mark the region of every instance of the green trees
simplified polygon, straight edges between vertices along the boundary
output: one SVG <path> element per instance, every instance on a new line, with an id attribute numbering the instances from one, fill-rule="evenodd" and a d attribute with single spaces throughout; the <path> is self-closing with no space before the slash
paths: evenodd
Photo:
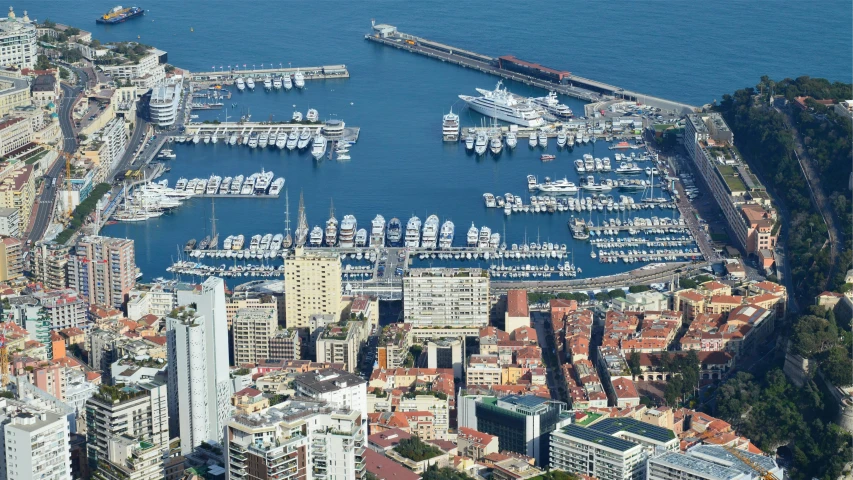
<path id="1" fill-rule="evenodd" d="M 450 467 L 439 468 L 432 464 L 422 475 L 422 480 L 473 480 L 471 477 L 461 472 Z"/>
<path id="2" fill-rule="evenodd" d="M 632 375 L 635 376 L 640 375 L 641 371 L 640 357 L 640 353 L 636 351 L 631 351 L 631 352 L 628 358 L 628 364 Z"/>
<path id="3" fill-rule="evenodd" d="M 49 60 L 47 56 L 43 54 L 38 54 L 35 69 L 38 70 L 45 70 L 55 67 Z"/>
<path id="4" fill-rule="evenodd" d="M 835 344 L 838 338 L 838 332 L 835 324 L 823 318 L 812 315 L 807 315 L 800 318 L 794 327 L 794 331 L 792 339 L 792 344 L 795 352 L 804 357 L 809 358 L 816 354 L 824 352 Z"/>
<path id="5" fill-rule="evenodd" d="M 433 445 L 425 443 L 418 436 L 413 436 L 399 442 L 397 446 L 394 448 L 397 453 L 404 457 L 417 462 L 429 459 L 440 455 L 444 452 Z"/>
<path id="6" fill-rule="evenodd" d="M 823 248 L 828 235 L 823 220 L 811 204 L 808 186 L 794 153 L 795 139 L 786 115 L 768 107 L 765 99 L 752 88 L 746 88 L 724 96 L 718 108 L 734 133 L 737 145 L 745 157 L 762 175 L 762 179 L 777 200 L 781 201 L 789 211 L 787 246 L 792 263 L 792 280 L 797 289 L 793 293 L 802 304 L 806 304 L 830 282 L 843 283 L 838 277 L 830 279 L 829 248 Z M 821 180 L 825 192 L 830 199 L 838 220 L 844 245 L 839 257 L 836 272 L 840 277 L 851 263 L 851 252 L 853 229 L 849 208 L 850 192 L 846 187 L 853 161 L 851 146 L 851 119 L 845 115 L 840 115 L 832 109 L 815 107 L 816 111 L 792 109 L 792 113 L 807 153 Z M 763 93 L 772 90 L 790 100 L 797 96 L 811 95 L 816 98 L 848 98 L 851 84 L 831 83 L 825 80 L 803 77 L 775 82 L 764 76 L 758 86 Z"/>
<path id="7" fill-rule="evenodd" d="M 639 293 L 643 292 L 648 291 L 652 288 L 651 287 L 647 285 L 634 285 L 629 287 L 629 292 L 632 293 Z"/>
<path id="8" fill-rule="evenodd" d="M 832 415 L 831 409 L 824 400 L 821 392 L 810 383 L 801 388 L 797 388 L 788 382 L 782 370 L 769 371 L 761 381 L 742 371 L 718 388 L 716 399 L 716 414 L 734 427 L 740 435 L 744 435 L 765 451 L 772 452 L 780 445 L 790 445 L 794 454 L 794 465 L 790 472 L 793 479 L 837 478 L 846 459 L 853 455 L 853 437 L 835 425 L 824 421 Z"/>

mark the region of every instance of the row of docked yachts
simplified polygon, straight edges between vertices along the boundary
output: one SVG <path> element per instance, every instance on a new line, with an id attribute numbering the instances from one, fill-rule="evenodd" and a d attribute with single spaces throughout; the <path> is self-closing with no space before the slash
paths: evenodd
<path id="1" fill-rule="evenodd" d="M 227 144 L 233 146 L 238 144 L 245 145 L 251 148 L 258 148 L 275 147 L 280 149 L 295 150 L 293 149 L 305 150 L 311 147 L 311 152 L 315 159 L 321 159 L 326 152 L 329 143 L 327 139 L 322 133 L 322 128 L 306 126 L 301 128 L 292 128 L 289 133 L 280 129 L 274 131 L 268 130 L 257 132 L 252 131 L 242 134 L 235 132 L 221 134 Z M 209 133 L 203 134 L 197 133 L 190 137 L 178 137 L 177 141 L 187 141 L 196 144 L 200 141 L 204 143 L 217 143 L 220 136 L 215 133 Z M 339 146 L 339 152 L 346 150 L 346 146 Z"/>
<path id="2" fill-rule="evenodd" d="M 529 204 L 525 204 L 521 196 L 508 193 L 502 196 L 496 196 L 490 193 L 483 194 L 485 207 L 503 209 L 506 216 L 515 213 L 554 213 L 592 211 L 624 212 L 632 210 L 663 209 L 673 209 L 677 208 L 676 204 L 671 202 L 653 202 L 636 203 L 633 197 L 626 195 L 620 195 L 618 199 L 611 195 L 605 193 L 593 194 L 589 196 L 580 198 L 570 197 L 556 197 L 551 195 L 531 196 Z"/>
<path id="3" fill-rule="evenodd" d="M 273 171 L 263 171 L 254 173 L 246 177 L 242 175 L 222 177 L 218 175 L 211 175 L 208 179 L 200 178 L 189 179 L 181 177 L 176 182 L 174 190 L 177 195 L 191 196 L 196 195 L 231 195 L 235 196 L 264 195 L 278 196 L 286 183 L 283 177 L 274 178 Z"/>
<path id="4" fill-rule="evenodd" d="M 297 70 L 293 75 L 286 74 L 278 76 L 268 75 L 259 80 L 263 85 L 266 90 L 278 89 L 291 90 L 294 86 L 300 89 L 305 87 L 305 78 L 303 73 Z M 254 77 L 248 76 L 246 78 L 238 77 L 235 80 L 235 85 L 238 91 L 250 90 L 254 90 L 256 83 Z"/>

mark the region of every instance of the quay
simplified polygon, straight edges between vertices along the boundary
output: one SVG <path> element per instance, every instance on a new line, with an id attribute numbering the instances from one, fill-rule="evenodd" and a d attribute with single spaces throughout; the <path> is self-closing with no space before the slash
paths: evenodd
<path id="1" fill-rule="evenodd" d="M 476 70 L 577 98 L 589 102 L 602 102 L 618 98 L 633 101 L 684 114 L 694 112 L 697 107 L 631 91 L 613 85 L 572 74 L 566 71 L 559 71 L 509 56 L 495 58 L 398 31 L 396 26 L 374 23 L 372 25 L 373 32 L 364 37 L 372 42 L 396 48 Z"/>
<path id="2" fill-rule="evenodd" d="M 306 80 L 320 80 L 344 78 L 350 78 L 346 65 L 329 65 L 325 66 L 274 68 L 260 69 L 242 70 L 235 68 L 226 70 L 197 72 L 192 72 L 191 79 L 194 83 L 204 84 L 229 83 L 235 82 L 237 78 L 245 78 L 262 79 L 268 76 L 292 76 L 297 72 L 301 72 Z"/>
<path id="3" fill-rule="evenodd" d="M 360 133 L 360 127 L 347 126 L 342 120 L 330 120 L 322 123 L 281 123 L 259 122 L 231 122 L 209 123 L 186 123 L 184 136 L 188 137 L 209 135 L 219 140 L 224 140 L 234 134 L 241 137 L 248 136 L 254 133 L 260 134 L 265 133 L 269 134 L 290 133 L 294 130 L 298 132 L 307 127 L 311 129 L 320 128 L 324 136 L 330 141 L 336 141 L 356 143 Z M 171 137 L 172 141 L 177 137 Z"/>
<path id="4" fill-rule="evenodd" d="M 234 194 L 208 194 L 195 194 L 190 198 L 234 198 L 257 199 L 276 199 L 280 197 L 280 194 L 254 194 L 250 195 Z"/>

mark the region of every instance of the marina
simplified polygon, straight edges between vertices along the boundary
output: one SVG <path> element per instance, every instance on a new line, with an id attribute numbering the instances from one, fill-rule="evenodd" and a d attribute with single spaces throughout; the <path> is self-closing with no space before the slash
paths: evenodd
<path id="1" fill-rule="evenodd" d="M 322 133 L 323 137 L 331 142 L 353 144 L 358 141 L 360 128 L 348 126 L 341 120 L 330 120 L 325 122 L 273 123 L 257 122 L 225 122 L 213 124 L 201 123 L 188 123 L 183 135 L 170 137 L 171 141 L 181 143 L 214 143 L 221 142 L 233 146 L 242 145 L 254 148 L 274 147 L 291 150 L 295 147 L 287 143 L 290 138 L 296 139 L 303 135 L 308 134 L 312 138 L 318 134 Z M 310 143 L 306 143 L 297 147 L 302 149 L 307 147 Z"/>

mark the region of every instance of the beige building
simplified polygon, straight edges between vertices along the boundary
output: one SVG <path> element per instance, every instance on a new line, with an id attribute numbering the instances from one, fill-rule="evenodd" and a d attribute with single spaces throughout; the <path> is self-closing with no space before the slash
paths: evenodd
<path id="1" fill-rule="evenodd" d="M 24 146 L 32 141 L 33 133 L 32 123 L 25 118 L 18 116 L 5 116 L 0 121 L 0 156 L 5 156 L 14 151 Z"/>
<path id="2" fill-rule="evenodd" d="M 19 75 L 15 75 L 10 72 L 3 71 L 0 75 L 0 116 L 4 116 L 13 112 L 16 107 L 23 107 L 31 104 L 31 91 L 27 80 Z"/>
<path id="3" fill-rule="evenodd" d="M 356 373 L 358 365 L 358 355 L 364 340 L 365 321 L 351 320 L 326 326 L 316 341 L 316 361 L 328 363 L 343 363 L 348 372 Z"/>
<path id="4" fill-rule="evenodd" d="M 240 298 L 235 296 L 230 298 L 228 303 L 226 305 L 226 313 L 227 323 L 230 329 L 233 323 L 233 320 L 238 311 L 243 309 L 265 311 L 272 309 L 276 312 L 276 317 L 279 318 L 278 307 L 278 303 L 275 298 L 270 297 L 269 299 L 254 297 L 256 298 Z"/>
<path id="5" fill-rule="evenodd" d="M 25 231 L 28 225 L 35 198 L 35 178 L 32 165 L 22 165 L 16 167 L 1 178 L 0 179 L 0 208 L 13 208 L 18 210 L 18 216 L 20 220 L 19 230 Z"/>
<path id="6" fill-rule="evenodd" d="M 467 269 L 445 268 L 429 268 L 425 269 L 410 269 L 403 278 L 404 322 L 412 324 L 415 329 L 439 327 L 460 328 L 480 328 L 488 325 L 489 317 L 489 288 L 490 282 L 488 273 L 484 270 L 476 268 Z"/>
<path id="7" fill-rule="evenodd" d="M 0 236 L 19 237 L 21 236 L 19 211 L 14 208 L 0 208 Z"/>
<path id="8" fill-rule="evenodd" d="M 341 278 L 341 262 L 337 254 L 333 252 L 325 252 L 307 251 L 301 247 L 285 259 L 286 324 L 288 328 L 304 328 L 309 327 L 309 321 L 312 314 L 328 314 L 337 317 L 340 313 L 342 283 Z"/>
<path id="9" fill-rule="evenodd" d="M 266 308 L 262 309 L 252 308 L 239 309 L 233 316 L 232 323 L 234 354 L 234 363 L 238 366 L 249 364 L 253 365 L 270 357 L 269 344 L 270 339 L 275 335 L 277 324 L 277 314 L 275 308 Z"/>
<path id="10" fill-rule="evenodd" d="M 0 281 L 5 281 L 21 277 L 23 273 L 23 266 L 21 242 L 19 239 L 10 237 L 0 239 Z"/>
<path id="11" fill-rule="evenodd" d="M 469 362 L 466 374 L 466 385 L 502 385 L 502 370 L 497 355 L 473 355 L 469 358 Z"/>

